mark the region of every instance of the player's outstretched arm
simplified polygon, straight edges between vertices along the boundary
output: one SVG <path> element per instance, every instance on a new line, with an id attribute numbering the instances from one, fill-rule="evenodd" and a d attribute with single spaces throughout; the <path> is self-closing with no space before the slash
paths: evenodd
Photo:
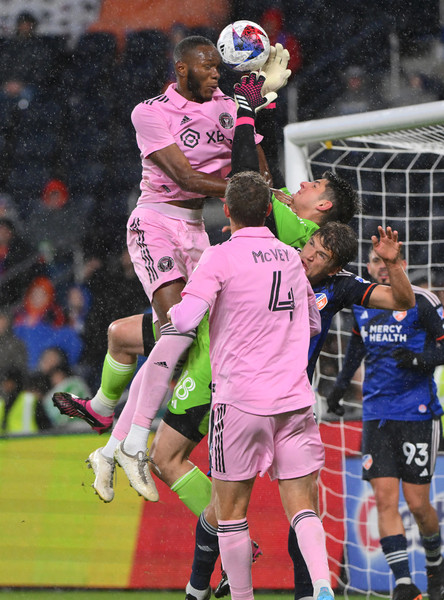
<path id="1" fill-rule="evenodd" d="M 379 236 L 372 236 L 373 249 L 384 262 L 388 272 L 390 280 L 390 286 L 378 285 L 372 293 L 369 303 L 369 308 L 377 308 L 393 310 L 406 310 L 415 306 L 415 298 L 413 290 L 404 269 L 404 264 L 400 254 L 401 244 L 398 240 L 398 232 L 391 229 L 391 227 L 384 228 L 379 225 L 378 230 Z"/>
<path id="2" fill-rule="evenodd" d="M 271 98 L 266 99 L 262 97 L 261 92 L 263 81 L 256 72 L 253 72 L 242 77 L 241 83 L 235 85 L 234 90 L 234 94 L 237 107 L 237 115 L 235 131 L 233 141 L 231 162 L 232 166 L 231 175 L 239 172 L 248 170 L 255 171 L 260 171 L 268 183 L 272 183 L 271 182 L 267 160 L 260 146 L 255 144 L 255 116 L 257 111 L 266 106 Z"/>
<path id="3" fill-rule="evenodd" d="M 283 48 L 282 44 L 278 43 L 274 46 L 271 46 L 269 58 L 265 64 L 261 69 L 261 74 L 264 75 L 265 79 L 262 91 L 262 95 L 265 96 L 270 92 L 276 92 L 286 85 L 291 74 L 291 70 L 287 68 L 290 57 L 288 50 Z"/>

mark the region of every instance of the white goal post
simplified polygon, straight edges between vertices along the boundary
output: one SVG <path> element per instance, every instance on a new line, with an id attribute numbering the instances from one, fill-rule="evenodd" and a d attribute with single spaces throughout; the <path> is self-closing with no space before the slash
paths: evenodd
<path id="1" fill-rule="evenodd" d="M 367 278 L 366 265 L 371 235 L 377 232 L 377 225 L 391 226 L 399 231 L 408 265 L 408 273 L 413 283 L 427 287 L 444 299 L 444 101 L 289 124 L 284 129 L 284 142 L 286 183 L 291 192 L 298 191 L 301 181 L 320 178 L 324 171 L 331 170 L 350 182 L 360 195 L 363 203 L 362 213 L 355 216 L 351 224 L 357 232 L 360 244 L 356 261 L 350 265 L 350 269 Z M 368 598 L 387 597 L 392 594 L 394 582 L 380 548 L 375 505 L 370 484 L 361 480 L 360 434 L 361 426 L 361 391 L 362 373 L 357 372 L 354 382 L 345 396 L 346 413 L 344 418 L 333 417 L 326 412 L 325 397 L 340 368 L 351 329 L 351 311 L 343 311 L 335 317 L 317 366 L 313 384 L 317 397 L 317 413 L 326 450 L 326 464 L 321 476 L 321 511 L 326 532 L 333 586 L 346 595 L 359 593 Z M 402 497 L 401 510 L 407 534 L 411 570 L 415 582 L 422 591 L 426 591 L 424 556 L 417 528 Z M 444 456 L 439 456 L 432 488 L 433 498 L 442 526 L 444 522 Z M 441 368 L 439 376 L 444 401 L 444 376 Z"/>
<path id="2" fill-rule="evenodd" d="M 368 112 L 289 124 L 284 129 L 284 141 L 286 184 L 291 191 L 296 188 L 301 180 L 305 180 L 308 176 L 307 165 L 307 148 L 308 144 L 339 139 L 376 135 L 387 143 L 391 142 L 396 143 L 397 136 L 381 135 L 403 131 L 406 138 L 402 143 L 402 136 L 398 136 L 398 144 L 405 148 L 409 138 L 411 142 L 415 145 L 415 135 L 409 136 L 405 131 L 418 129 L 418 138 L 416 143 L 422 148 L 440 153 L 444 152 L 444 127 L 434 127 L 438 124 L 444 124 L 444 101 L 435 102 Z M 424 131 L 422 138 L 419 130 L 431 126 L 431 132 Z"/>

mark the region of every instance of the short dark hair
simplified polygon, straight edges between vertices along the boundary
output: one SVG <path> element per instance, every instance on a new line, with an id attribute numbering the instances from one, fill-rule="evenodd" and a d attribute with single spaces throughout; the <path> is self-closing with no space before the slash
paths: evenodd
<path id="1" fill-rule="evenodd" d="M 311 237 L 318 236 L 323 247 L 332 252 L 332 260 L 335 267 L 343 268 L 356 257 L 358 249 L 358 239 L 356 233 L 349 225 L 335 221 L 331 221 L 320 227 Z"/>
<path id="2" fill-rule="evenodd" d="M 230 179 L 227 186 L 225 195 L 226 203 L 229 209 L 231 217 L 235 223 L 247 227 L 254 227 L 263 226 L 265 221 L 267 211 L 270 201 L 270 188 L 264 179 L 259 173 L 251 171 L 245 171 L 236 174 Z"/>
<path id="3" fill-rule="evenodd" d="M 195 35 L 186 37 L 179 42 L 175 47 L 173 53 L 173 59 L 174 63 L 185 60 L 187 54 L 199 46 L 210 46 L 215 47 L 214 43 L 210 39 L 203 36 Z"/>
<path id="4" fill-rule="evenodd" d="M 325 212 L 323 224 L 328 221 L 337 221 L 343 223 L 349 223 L 355 214 L 360 212 L 361 208 L 361 202 L 357 193 L 347 181 L 341 178 L 331 171 L 326 171 L 322 177 L 328 181 L 325 193 L 326 197 L 334 204 L 330 210 Z"/>

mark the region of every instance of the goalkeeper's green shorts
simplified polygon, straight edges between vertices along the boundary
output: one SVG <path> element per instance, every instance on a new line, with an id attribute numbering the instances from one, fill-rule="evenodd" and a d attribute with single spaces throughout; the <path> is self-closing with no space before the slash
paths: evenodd
<path id="1" fill-rule="evenodd" d="M 208 433 L 209 414 L 211 399 L 211 369 L 209 351 L 209 326 L 208 312 L 198 326 L 196 338 L 191 345 L 180 377 L 175 387 L 171 398 L 168 404 L 167 411 L 163 419 L 167 424 L 189 439 L 198 442 Z"/>

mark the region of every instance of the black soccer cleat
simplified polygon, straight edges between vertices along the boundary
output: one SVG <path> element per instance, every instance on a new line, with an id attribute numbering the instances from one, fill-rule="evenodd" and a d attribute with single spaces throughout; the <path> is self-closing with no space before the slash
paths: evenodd
<path id="1" fill-rule="evenodd" d="M 228 578 L 226 573 L 222 568 L 221 575 L 221 580 L 217 586 L 214 592 L 215 599 L 216 598 L 222 598 L 226 596 L 230 593 L 230 587 L 228 582 Z"/>
<path id="2" fill-rule="evenodd" d="M 221 567 L 221 579 L 219 583 L 214 592 L 215 598 L 222 598 L 226 596 L 230 593 L 230 589 L 227 575 L 225 571 Z M 258 544 L 253 540 L 251 540 L 252 552 L 252 563 L 256 562 L 257 558 L 263 554 Z"/>
<path id="3" fill-rule="evenodd" d="M 412 583 L 410 584 L 398 584 L 394 589 L 392 600 L 422 600 L 422 596 L 421 591 L 417 587 L 417 586 Z"/>
<path id="4" fill-rule="evenodd" d="M 101 434 L 111 429 L 113 422 L 113 416 L 106 417 L 98 414 L 91 407 L 91 399 L 83 399 L 69 393 L 61 392 L 57 392 L 52 396 L 53 404 L 57 407 L 61 414 L 67 415 L 72 418 L 76 417 L 85 421 L 96 431 Z"/>
<path id="5" fill-rule="evenodd" d="M 444 600 L 444 560 L 439 565 L 435 566 L 426 566 L 427 582 L 427 592 L 430 600 Z"/>

